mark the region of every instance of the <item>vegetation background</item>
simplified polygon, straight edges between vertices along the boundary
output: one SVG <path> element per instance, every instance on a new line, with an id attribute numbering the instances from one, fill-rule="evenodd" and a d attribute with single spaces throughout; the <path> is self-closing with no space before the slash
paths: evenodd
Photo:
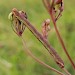
<path id="1" fill-rule="evenodd" d="M 11 26 L 11 22 L 8 19 L 8 14 L 11 12 L 12 8 L 16 8 L 20 10 L 23 10 L 27 12 L 28 18 L 30 21 L 37 29 L 41 34 L 41 27 L 42 23 L 45 19 L 50 18 L 49 14 L 48 13 L 44 7 L 42 1 L 43 0 L 0 0 L 0 75 L 57 75 L 57 74 L 50 70 L 42 66 L 36 62 L 29 56 L 25 53 L 24 54 L 24 49 L 20 38 L 14 33 Z M 58 28 L 66 46 L 69 53 L 74 62 L 75 62 L 75 0 L 64 0 L 64 9 L 63 16 L 58 20 L 57 25 L 58 23 Z M 36 56 L 51 66 L 63 72 L 56 64 L 45 48 L 42 45 L 33 35 L 26 27 L 25 33 L 24 31 L 23 36 L 26 41 L 26 43 L 28 47 L 35 55 Z M 73 75 L 75 75 L 75 72 L 72 67 L 70 63 L 61 46 L 56 35 L 52 22 L 51 21 L 50 27 L 51 25 L 51 30 L 48 37 L 49 41 L 51 44 L 57 51 L 62 58 L 64 60 L 66 69 Z"/>

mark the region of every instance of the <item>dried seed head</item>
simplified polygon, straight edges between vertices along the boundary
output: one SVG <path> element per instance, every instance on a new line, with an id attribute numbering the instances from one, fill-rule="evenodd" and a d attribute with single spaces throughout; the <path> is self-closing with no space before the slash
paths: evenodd
<path id="1" fill-rule="evenodd" d="M 48 33 L 50 30 L 50 24 L 49 26 L 50 22 L 50 19 L 48 19 L 44 21 L 42 25 L 42 33 L 44 38 L 47 39 Z"/>
<path id="2" fill-rule="evenodd" d="M 22 34 L 24 31 L 26 26 L 25 25 L 22 21 L 20 21 L 12 12 L 9 14 L 9 18 L 12 22 L 12 26 L 13 30 L 18 36 L 22 36 Z M 22 12 L 24 11 L 19 11 L 19 14 L 22 14 L 27 20 L 27 16 L 26 13 Z"/>
<path id="3" fill-rule="evenodd" d="M 62 15 L 63 8 L 64 6 L 63 5 L 63 1 L 61 0 L 55 0 L 53 6 L 52 5 L 53 9 L 52 9 L 55 19 L 56 22 Z"/>
<path id="4" fill-rule="evenodd" d="M 50 23 L 50 19 L 47 19 L 46 22 L 47 25 L 51 24 Z"/>

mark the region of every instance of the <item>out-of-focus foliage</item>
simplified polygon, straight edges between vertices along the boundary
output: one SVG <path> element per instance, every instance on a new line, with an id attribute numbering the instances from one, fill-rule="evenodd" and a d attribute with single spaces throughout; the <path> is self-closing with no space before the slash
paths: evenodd
<path id="1" fill-rule="evenodd" d="M 23 10 L 27 12 L 28 18 L 31 22 L 37 29 L 41 34 L 41 27 L 42 23 L 45 19 L 50 18 L 49 14 L 48 14 L 43 5 L 42 0 L 1 0 L 0 3 L 0 75 L 57 75 L 57 74 L 50 70 L 42 66 L 36 62 L 23 51 L 24 49 L 21 40 L 13 31 L 11 26 L 11 22 L 8 19 L 8 14 L 11 12 L 12 8 L 16 8 L 20 10 Z M 63 16 L 59 19 L 57 23 L 58 25 L 59 30 L 61 34 L 66 46 L 69 53 L 74 62 L 75 62 L 75 2 L 74 0 L 70 1 L 72 0 L 67 1 L 69 0 L 64 1 L 64 9 Z M 27 45 L 36 56 L 48 64 L 57 69 L 61 71 L 61 70 L 56 64 L 47 51 L 42 45 L 33 35 L 26 27 L 26 29 L 23 35 L 23 36 L 26 41 Z M 64 52 L 58 40 L 52 23 L 51 24 L 51 31 L 49 33 L 49 38 L 48 36 L 49 41 L 52 45 L 55 48 L 62 58 L 64 60 L 66 69 L 73 75 L 75 74 L 74 70 L 73 69 Z"/>

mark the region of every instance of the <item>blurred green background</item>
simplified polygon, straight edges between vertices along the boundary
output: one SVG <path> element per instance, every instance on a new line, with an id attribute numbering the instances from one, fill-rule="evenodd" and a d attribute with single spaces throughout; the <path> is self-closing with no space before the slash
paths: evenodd
<path id="1" fill-rule="evenodd" d="M 0 0 L 0 75 L 59 75 L 54 72 L 42 66 L 25 53 L 24 53 L 23 49 L 24 50 L 21 40 L 13 31 L 11 27 L 11 23 L 8 19 L 8 14 L 11 12 L 12 8 L 17 8 L 19 10 L 23 10 L 27 12 L 28 18 L 30 21 L 37 29 L 41 34 L 41 27 L 42 23 L 45 19 L 50 18 L 49 14 L 48 13 L 44 7 L 42 1 L 43 0 Z M 75 62 L 75 1 L 73 0 L 72 1 L 64 0 L 64 9 L 63 16 L 57 21 L 59 31 L 63 39 L 69 53 L 74 62 Z M 35 55 L 36 56 L 46 63 L 59 70 L 62 72 L 63 72 L 56 64 L 47 51 L 42 45 L 33 35 L 26 27 L 25 33 L 24 31 L 23 36 L 26 41 L 26 43 L 28 47 Z M 52 22 L 51 21 L 50 27 L 51 25 L 51 31 L 49 33 L 48 39 L 51 44 L 56 50 L 59 53 L 63 60 L 64 60 L 66 69 L 73 75 L 75 75 L 75 73 L 70 63 L 61 46 L 55 32 Z"/>

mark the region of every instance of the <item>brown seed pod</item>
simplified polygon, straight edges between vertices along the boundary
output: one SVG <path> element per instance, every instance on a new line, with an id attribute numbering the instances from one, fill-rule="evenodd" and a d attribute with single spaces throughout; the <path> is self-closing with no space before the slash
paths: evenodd
<path id="1" fill-rule="evenodd" d="M 47 39 L 48 33 L 50 30 L 50 24 L 49 26 L 50 22 L 50 19 L 47 19 L 47 21 L 46 19 L 42 25 L 42 31 L 43 37 Z"/>
<path id="2" fill-rule="evenodd" d="M 24 33 L 25 27 L 26 27 L 24 23 L 17 18 L 13 13 L 12 15 L 12 27 L 14 31 L 18 36 L 22 36 L 23 31 Z M 21 13 L 27 20 L 27 17 L 26 13 L 22 12 L 24 11 L 19 11 L 20 15 Z"/>

